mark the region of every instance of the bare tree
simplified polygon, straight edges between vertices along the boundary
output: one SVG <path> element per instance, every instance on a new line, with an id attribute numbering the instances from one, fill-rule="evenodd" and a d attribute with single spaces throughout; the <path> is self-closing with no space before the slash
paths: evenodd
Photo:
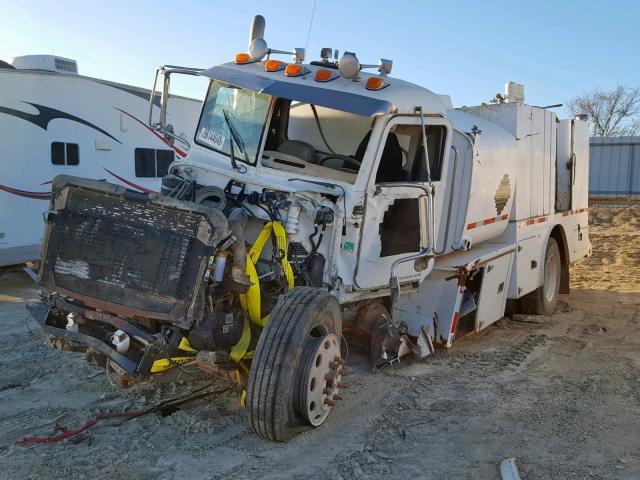
<path id="1" fill-rule="evenodd" d="M 588 115 L 588 122 L 593 136 L 611 136 L 634 135 L 640 132 L 640 88 L 633 88 L 620 86 L 610 91 L 596 89 L 590 92 L 573 98 L 567 102 L 567 109 L 574 115 L 584 114 Z"/>

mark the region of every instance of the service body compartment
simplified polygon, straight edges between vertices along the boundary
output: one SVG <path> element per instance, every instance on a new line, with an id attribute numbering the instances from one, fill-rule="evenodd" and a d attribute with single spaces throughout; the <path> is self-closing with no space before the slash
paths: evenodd
<path id="1" fill-rule="evenodd" d="M 511 278 L 509 289 L 509 298 L 516 299 L 534 290 L 540 286 L 541 276 L 541 262 L 540 253 L 544 247 L 543 244 L 544 239 L 542 234 L 537 234 L 530 237 L 518 240 L 517 245 L 516 264 L 516 268 Z"/>
<path id="2" fill-rule="evenodd" d="M 514 252 L 509 252 L 487 262 L 483 267 L 483 275 L 482 284 L 479 296 L 476 317 L 476 331 L 479 331 L 501 318 L 504 314 L 508 290 L 509 280 L 511 273 L 513 262 Z"/>
<path id="3" fill-rule="evenodd" d="M 519 103 L 504 103 L 471 107 L 466 107 L 462 109 L 498 125 L 512 134 L 517 142 L 517 172 L 515 200 L 516 205 L 515 216 L 511 220 L 520 220 L 552 213 L 555 194 L 556 144 L 556 115 L 548 110 Z"/>

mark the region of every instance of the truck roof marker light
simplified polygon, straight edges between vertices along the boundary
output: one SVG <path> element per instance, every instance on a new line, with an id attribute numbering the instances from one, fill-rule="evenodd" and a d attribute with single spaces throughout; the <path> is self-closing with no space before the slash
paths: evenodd
<path id="1" fill-rule="evenodd" d="M 302 75 L 305 73 L 307 73 L 303 65 L 299 64 L 290 64 L 286 66 L 285 71 L 285 75 L 291 77 L 297 77 Z"/>
<path id="2" fill-rule="evenodd" d="M 267 60 L 264 65 L 264 67 L 265 71 L 270 72 L 276 72 L 281 70 L 285 68 L 286 64 L 282 61 L 276 60 L 270 59 L 272 60 Z"/>
<path id="3" fill-rule="evenodd" d="M 238 64 L 245 64 L 252 63 L 253 61 L 250 55 L 246 53 L 237 53 L 235 57 L 235 63 Z"/>
<path id="4" fill-rule="evenodd" d="M 328 82 L 337 78 L 336 74 L 330 70 L 325 68 L 320 68 L 322 69 L 317 70 L 314 77 L 316 81 L 321 82 Z"/>
<path id="5" fill-rule="evenodd" d="M 381 89 L 384 88 L 390 84 L 384 82 L 386 81 L 381 77 L 368 77 L 367 81 L 365 86 L 367 90 L 371 90 L 376 91 Z"/>

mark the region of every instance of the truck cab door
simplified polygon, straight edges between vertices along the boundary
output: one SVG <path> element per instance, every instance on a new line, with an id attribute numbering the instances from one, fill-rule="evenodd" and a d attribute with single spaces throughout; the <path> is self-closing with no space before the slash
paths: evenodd
<path id="1" fill-rule="evenodd" d="M 436 221 L 431 222 L 429 211 L 434 212 L 433 196 L 441 197 L 440 176 L 445 177 L 442 172 L 444 154 L 449 148 L 448 124 L 441 117 L 425 119 L 430 169 L 432 182 L 428 183 L 427 170 L 422 139 L 420 117 L 416 116 L 398 116 L 390 119 L 384 130 L 376 152 L 366 194 L 354 281 L 356 289 L 373 289 L 389 287 L 392 264 L 398 260 L 417 254 L 437 239 Z M 423 259 L 401 263 L 397 267 L 396 275 L 399 283 L 421 283 L 431 270 Z M 439 144 L 437 149 L 431 149 L 434 142 Z M 428 198 L 427 190 L 431 192 L 431 199 Z"/>

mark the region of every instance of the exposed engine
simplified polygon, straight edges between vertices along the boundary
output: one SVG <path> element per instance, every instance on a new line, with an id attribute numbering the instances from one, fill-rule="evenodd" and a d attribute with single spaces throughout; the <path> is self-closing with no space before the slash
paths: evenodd
<path id="1" fill-rule="evenodd" d="M 327 206 L 316 206 L 311 234 L 296 241 L 288 241 L 288 233 L 298 232 L 302 207 L 292 202 L 287 193 L 275 191 L 247 192 L 244 185 L 230 182 L 226 188 L 202 187 L 193 181 L 171 173 L 163 181 L 162 194 L 138 194 L 108 183 L 63 176 L 57 177 L 53 184 L 54 197 L 48 217 L 47 237 L 40 276 L 41 285 L 48 290 L 46 302 L 51 308 L 42 322 L 46 332 L 68 340 L 63 346 L 70 349 L 83 343 L 108 358 L 119 373 L 141 377 L 213 352 L 217 364 L 241 363 L 255 348 L 259 334 L 279 296 L 293 286 L 322 286 L 326 259 L 320 251 L 327 229 L 334 222 L 334 211 Z M 265 213 L 270 222 L 256 216 L 255 209 Z M 249 250 L 248 235 L 255 239 Z"/>

